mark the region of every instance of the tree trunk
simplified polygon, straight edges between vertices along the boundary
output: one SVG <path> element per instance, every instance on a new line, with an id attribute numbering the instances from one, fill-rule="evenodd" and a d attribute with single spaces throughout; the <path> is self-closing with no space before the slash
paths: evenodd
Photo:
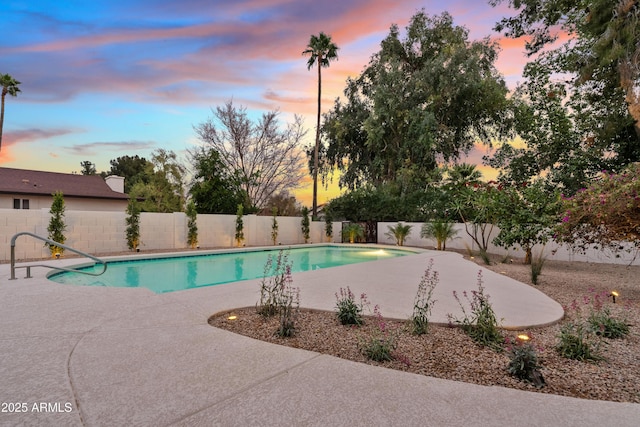
<path id="1" fill-rule="evenodd" d="M 321 69 L 322 59 L 323 58 L 319 57 L 317 62 L 318 72 L 318 89 L 317 112 L 317 120 L 316 135 L 314 151 L 314 159 L 313 182 L 313 190 L 312 213 L 312 219 L 316 220 L 317 216 L 317 182 L 319 162 L 318 156 L 319 156 L 320 121 L 321 111 Z"/>
<path id="2" fill-rule="evenodd" d="M 634 126 L 635 132 L 640 140 L 640 88 L 636 88 L 636 81 L 637 75 L 632 71 L 633 65 L 630 61 L 621 61 L 618 67 L 620 75 L 620 84 L 625 93 L 625 100 L 628 106 L 629 113 L 635 121 Z"/>
<path id="3" fill-rule="evenodd" d="M 531 264 L 532 256 L 532 250 L 530 247 L 526 247 L 525 250 L 525 258 L 524 263 L 525 265 L 529 265 Z"/>
<path id="4" fill-rule="evenodd" d="M 5 97 L 7 93 L 8 92 L 6 88 L 3 88 L 1 96 L 0 115 L 0 149 L 1 151 L 2 142 L 3 124 L 4 118 L 5 98 Z"/>

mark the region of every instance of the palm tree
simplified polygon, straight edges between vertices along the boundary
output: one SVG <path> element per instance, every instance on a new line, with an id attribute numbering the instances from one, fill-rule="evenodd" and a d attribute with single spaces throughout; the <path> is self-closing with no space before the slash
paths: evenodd
<path id="1" fill-rule="evenodd" d="M 354 243 L 356 239 L 363 238 L 364 236 L 364 231 L 363 227 L 359 224 L 355 223 L 350 223 L 342 230 L 343 238 L 348 237 L 350 243 Z"/>
<path id="2" fill-rule="evenodd" d="M 441 219 L 435 221 L 430 223 L 426 223 L 422 226 L 421 233 L 421 238 L 435 238 L 437 242 L 437 250 L 446 250 L 446 241 L 453 238 L 457 235 L 458 231 L 454 229 L 454 223 Z"/>
<path id="3" fill-rule="evenodd" d="M 319 155 L 320 131 L 321 101 L 321 68 L 329 66 L 331 60 L 337 59 L 337 54 L 338 48 L 336 44 L 332 42 L 331 37 L 322 32 L 317 36 L 312 34 L 306 49 L 301 53 L 304 55 L 311 55 L 307 63 L 308 70 L 317 64 L 318 72 L 318 88 L 317 111 L 317 122 L 314 155 L 313 182 L 313 193 L 312 216 L 315 220 L 317 216 L 317 177 L 319 165 L 318 159 Z"/>
<path id="4" fill-rule="evenodd" d="M 2 133 L 4 117 L 5 99 L 6 95 L 17 96 L 17 93 L 21 91 L 17 86 L 21 83 L 16 80 L 8 74 L 0 74 L 0 86 L 2 86 L 1 98 L 0 113 L 0 149 L 1 151 L 2 139 Z"/>
<path id="5" fill-rule="evenodd" d="M 407 239 L 412 227 L 411 225 L 405 225 L 398 223 L 395 227 L 391 226 L 388 226 L 388 232 L 384 234 L 391 238 L 395 238 L 397 246 L 403 246 L 406 239 Z"/>
<path id="6" fill-rule="evenodd" d="M 448 169 L 449 178 L 449 182 L 455 186 L 462 186 L 470 184 L 478 184 L 482 177 L 482 173 L 476 169 L 476 165 L 469 164 L 465 163 L 457 164 Z"/>

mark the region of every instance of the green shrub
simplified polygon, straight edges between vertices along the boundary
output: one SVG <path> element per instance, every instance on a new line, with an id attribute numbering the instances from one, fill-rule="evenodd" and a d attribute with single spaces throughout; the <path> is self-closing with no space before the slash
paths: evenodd
<path id="1" fill-rule="evenodd" d="M 327 239 L 328 242 L 332 242 L 331 241 L 333 237 L 333 218 L 331 212 L 327 211 L 325 214 L 325 235 Z"/>
<path id="2" fill-rule="evenodd" d="M 64 221 L 65 211 L 65 206 L 64 197 L 62 192 L 57 192 L 53 194 L 53 201 L 49 212 L 51 215 L 50 221 L 47 229 L 49 234 L 48 235 L 49 239 L 61 244 L 64 244 L 66 240 L 64 233 L 66 229 L 66 225 Z M 63 247 L 58 246 L 48 243 L 44 243 L 49 249 L 52 256 L 62 255 L 64 251 Z"/>
<path id="3" fill-rule="evenodd" d="M 302 212 L 301 229 L 305 244 L 309 242 L 310 234 L 310 225 L 309 210 L 306 206 L 302 208 Z"/>
<path id="4" fill-rule="evenodd" d="M 538 356 L 535 348 L 530 342 L 517 339 L 514 345 L 508 342 L 508 349 L 510 360 L 507 369 L 509 374 L 519 379 L 533 384 L 538 388 L 543 387 L 545 383 L 544 379 L 540 371 L 541 367 L 538 361 Z"/>
<path id="5" fill-rule="evenodd" d="M 192 249 L 198 247 L 198 239 L 197 216 L 197 212 L 195 204 L 191 199 L 187 205 L 186 209 L 187 223 L 187 230 L 188 228 L 187 237 L 187 243 Z"/>
<path id="6" fill-rule="evenodd" d="M 626 322 L 612 317 L 609 308 L 604 308 L 598 311 L 592 311 L 587 321 L 594 333 L 605 338 L 616 339 L 622 338 L 629 334 L 629 327 Z"/>
<path id="7" fill-rule="evenodd" d="M 132 250 L 137 250 L 140 244 L 140 208 L 137 201 L 133 196 L 129 200 L 126 210 L 127 215 L 126 220 L 127 225 L 126 230 L 126 237 L 128 248 Z"/>
<path id="8" fill-rule="evenodd" d="M 279 228 L 277 218 L 277 207 L 273 207 L 272 212 L 272 224 L 271 237 L 273 245 L 276 245 L 277 241 L 278 233 Z"/>
<path id="9" fill-rule="evenodd" d="M 598 361 L 604 359 L 599 352 L 599 341 L 594 339 L 590 331 L 580 322 L 569 321 L 562 326 L 560 332 L 559 341 L 555 348 L 558 353 L 563 357 L 576 360 L 584 361 L 589 360 Z"/>
<path id="10" fill-rule="evenodd" d="M 360 303 L 356 303 L 354 295 L 348 286 L 346 289 L 340 288 L 339 293 L 336 293 L 337 305 L 336 304 L 338 321 L 339 320 L 342 325 L 361 325 L 365 322 L 362 316 L 364 306 L 368 306 L 368 302 L 364 293 L 360 297 Z"/>
<path id="11" fill-rule="evenodd" d="M 243 212 L 244 209 L 242 204 L 237 204 L 237 211 L 235 231 L 235 238 L 237 246 L 241 246 L 244 239 L 244 235 Z"/>

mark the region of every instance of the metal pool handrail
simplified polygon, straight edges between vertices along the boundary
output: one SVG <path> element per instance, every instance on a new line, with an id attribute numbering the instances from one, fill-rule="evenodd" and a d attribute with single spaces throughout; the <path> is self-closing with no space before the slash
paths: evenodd
<path id="1" fill-rule="evenodd" d="M 21 232 L 14 235 L 11 240 L 11 275 L 10 280 L 15 280 L 15 268 L 27 268 L 27 274 L 25 278 L 31 278 L 30 271 L 30 267 L 42 267 L 60 270 L 70 272 L 74 272 L 94 276 L 102 275 L 107 270 L 107 263 L 101 259 L 66 245 L 54 241 L 29 232 Z M 65 249 L 91 259 L 97 264 L 102 264 L 103 268 L 101 272 L 96 273 L 74 269 L 43 264 L 33 264 L 26 266 L 15 266 L 15 249 L 16 239 L 23 235 L 27 235 L 45 242 Z"/>

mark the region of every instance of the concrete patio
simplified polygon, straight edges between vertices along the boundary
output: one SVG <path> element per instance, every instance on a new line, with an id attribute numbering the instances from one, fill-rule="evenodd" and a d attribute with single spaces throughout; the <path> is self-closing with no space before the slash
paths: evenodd
<path id="1" fill-rule="evenodd" d="M 18 280 L 10 280 L 9 264 L 0 266 L 0 344 L 1 399 L 0 425 L 112 426 L 357 425 L 505 426 L 638 425 L 640 405 L 586 400 L 443 380 L 370 366 L 302 350 L 261 342 L 211 327 L 206 320 L 214 313 L 257 303 L 259 280 L 160 294 L 144 289 L 65 286 L 46 280 L 46 269 L 34 268 L 32 279 L 23 279 L 24 270 L 18 270 Z M 450 292 L 476 289 L 478 266 L 453 253 L 424 251 L 416 255 L 295 274 L 293 283 L 301 288 L 301 306 L 333 310 L 336 290 L 347 285 L 356 293 L 366 292 L 372 304 L 380 304 L 383 316 L 407 318 L 411 312 L 417 284 L 430 258 L 440 275 L 432 321 L 446 322 L 446 313 L 457 313 L 458 307 Z M 535 289 L 484 269 L 484 285 L 502 325 L 513 328 L 553 323 L 562 317 L 562 307 Z M 25 412 L 7 412 L 10 403 L 25 403 Z M 51 261 L 69 265 L 79 260 Z"/>

